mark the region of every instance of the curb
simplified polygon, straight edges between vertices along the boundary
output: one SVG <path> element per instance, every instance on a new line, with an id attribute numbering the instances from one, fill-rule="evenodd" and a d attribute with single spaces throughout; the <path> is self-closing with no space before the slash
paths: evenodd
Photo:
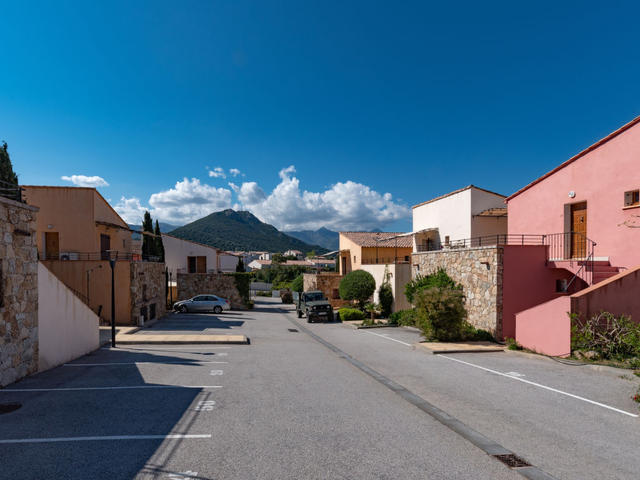
<path id="1" fill-rule="evenodd" d="M 140 345 L 144 344 L 161 345 L 195 345 L 218 344 L 246 345 L 250 345 L 250 339 L 244 336 L 241 340 L 167 340 L 160 341 L 151 339 L 120 339 L 116 338 L 116 345 Z"/>
<path id="2" fill-rule="evenodd" d="M 416 348 L 420 348 L 428 353 L 435 355 L 442 354 L 470 353 L 491 353 L 504 352 L 503 348 L 495 347 L 497 348 L 479 349 L 453 349 L 435 351 L 431 349 L 427 346 L 419 342 L 415 342 L 417 343 L 411 344 Z"/>

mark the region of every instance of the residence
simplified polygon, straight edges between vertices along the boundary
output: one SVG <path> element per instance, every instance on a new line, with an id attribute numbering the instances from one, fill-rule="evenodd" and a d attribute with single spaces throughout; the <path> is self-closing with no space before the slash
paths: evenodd
<path id="1" fill-rule="evenodd" d="M 393 232 L 339 232 L 339 274 L 344 275 L 354 270 L 359 270 L 364 265 L 379 265 L 405 263 L 409 263 L 413 247 L 411 238 L 403 233 Z"/>
<path id="2" fill-rule="evenodd" d="M 110 259 L 114 260 L 115 312 L 116 323 L 124 325 L 138 324 L 141 318 L 145 320 L 163 315 L 166 308 L 166 292 L 165 267 L 157 258 L 144 258 L 134 250 L 135 246 L 130 228 L 95 188 L 44 186 L 24 186 L 24 198 L 26 203 L 39 208 L 35 228 L 35 242 L 38 257 L 46 268 L 56 276 L 105 322 L 111 321 L 111 274 Z"/>
<path id="3" fill-rule="evenodd" d="M 303 260 L 305 256 L 304 256 L 303 252 L 296 250 L 288 250 L 283 253 L 284 258 L 285 257 L 294 257 L 298 260 Z"/>

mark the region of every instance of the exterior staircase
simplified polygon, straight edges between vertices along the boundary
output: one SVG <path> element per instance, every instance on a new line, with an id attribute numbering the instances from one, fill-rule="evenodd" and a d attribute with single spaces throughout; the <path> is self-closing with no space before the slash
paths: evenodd
<path id="1" fill-rule="evenodd" d="M 607 279 L 619 273 L 620 269 L 610 264 L 609 260 L 597 260 L 593 262 L 592 284 L 595 284 Z"/>

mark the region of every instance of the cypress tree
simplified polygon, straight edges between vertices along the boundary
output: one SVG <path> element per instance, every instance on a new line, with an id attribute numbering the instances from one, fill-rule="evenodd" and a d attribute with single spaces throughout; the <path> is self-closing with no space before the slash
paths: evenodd
<path id="1" fill-rule="evenodd" d="M 155 226 L 155 230 L 154 232 L 156 236 L 154 239 L 155 247 L 155 251 L 154 255 L 158 256 L 161 262 L 165 262 L 165 252 L 162 239 L 158 220 L 156 220 Z"/>
<path id="2" fill-rule="evenodd" d="M 0 193 L 15 199 L 20 200 L 19 189 L 17 199 L 11 190 L 10 185 L 18 186 L 18 176 L 14 173 L 7 147 L 7 143 L 3 142 L 2 146 L 0 146 L 0 181 L 8 183 L 9 185 L 0 184 Z"/>
<path id="3" fill-rule="evenodd" d="M 144 217 L 142 225 L 143 235 L 142 254 L 144 258 L 155 255 L 155 246 L 154 237 L 144 234 L 147 232 L 153 234 L 153 224 L 150 213 L 147 211 L 145 211 Z"/>
<path id="4" fill-rule="evenodd" d="M 240 256 L 236 267 L 236 272 L 245 272 L 245 267 L 244 263 L 243 258 L 244 257 Z"/>

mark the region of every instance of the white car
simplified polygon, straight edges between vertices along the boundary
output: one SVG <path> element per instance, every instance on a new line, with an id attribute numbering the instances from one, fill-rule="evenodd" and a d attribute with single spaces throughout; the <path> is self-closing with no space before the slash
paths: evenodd
<path id="1" fill-rule="evenodd" d="M 209 294 L 201 294 L 190 299 L 177 302 L 174 305 L 174 310 L 184 313 L 193 312 L 211 312 L 219 314 L 224 310 L 230 310 L 230 305 L 229 301 L 215 295 Z"/>

